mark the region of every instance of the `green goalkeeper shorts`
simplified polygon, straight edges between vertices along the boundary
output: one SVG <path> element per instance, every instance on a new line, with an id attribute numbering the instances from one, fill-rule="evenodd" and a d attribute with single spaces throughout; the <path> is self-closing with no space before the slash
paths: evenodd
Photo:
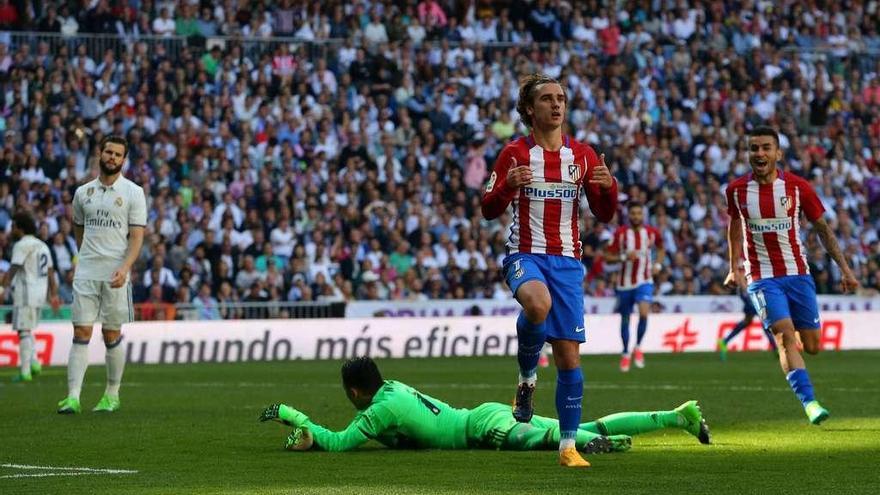
<path id="1" fill-rule="evenodd" d="M 482 404 L 471 410 L 467 424 L 467 434 L 468 446 L 472 448 L 490 448 L 499 449 L 503 447 L 506 437 L 517 423 L 512 414 L 512 406 L 491 402 Z"/>

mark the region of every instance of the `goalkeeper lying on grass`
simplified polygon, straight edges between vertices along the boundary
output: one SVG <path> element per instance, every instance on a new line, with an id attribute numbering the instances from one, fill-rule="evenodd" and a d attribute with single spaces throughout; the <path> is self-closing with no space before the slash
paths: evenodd
<path id="1" fill-rule="evenodd" d="M 527 424 L 514 421 L 510 406 L 498 403 L 484 403 L 472 409 L 458 409 L 396 381 L 383 379 L 375 362 L 367 356 L 348 360 L 342 366 L 342 380 L 348 398 L 360 412 L 344 431 L 335 432 L 315 423 L 304 413 L 284 404 L 274 404 L 265 409 L 259 418 L 262 422 L 273 420 L 295 428 L 286 441 L 286 449 L 298 451 L 313 449 L 329 451 L 350 451 L 372 439 L 390 448 L 425 448 L 446 449 L 489 448 L 509 450 L 550 450 L 558 447 L 560 432 L 557 420 L 536 416 Z M 688 401 L 674 410 L 668 411 L 616 413 L 579 426 L 576 441 L 577 449 L 585 453 L 596 453 L 628 450 L 631 446 L 631 436 L 664 428 L 682 428 L 705 444 L 710 442 L 709 432 L 696 401 Z"/>

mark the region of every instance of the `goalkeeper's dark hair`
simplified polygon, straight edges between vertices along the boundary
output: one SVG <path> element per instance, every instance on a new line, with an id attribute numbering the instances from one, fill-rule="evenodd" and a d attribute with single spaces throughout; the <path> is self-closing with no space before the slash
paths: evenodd
<path id="1" fill-rule="evenodd" d="M 20 211 L 14 214 L 13 219 L 14 225 L 18 228 L 23 231 L 25 235 L 37 235 L 37 227 L 33 216 L 28 211 Z"/>
<path id="2" fill-rule="evenodd" d="M 764 136 L 768 136 L 773 138 L 775 142 L 777 147 L 781 146 L 778 134 L 775 129 L 769 126 L 758 126 L 749 132 L 749 137 Z"/>
<path id="3" fill-rule="evenodd" d="M 125 158 L 128 154 L 129 148 L 127 140 L 123 137 L 119 135 L 108 135 L 101 140 L 99 148 L 100 151 L 103 151 L 107 143 L 111 143 L 118 144 L 123 146 L 125 150 L 123 156 Z"/>
<path id="4" fill-rule="evenodd" d="M 368 393 L 374 393 L 382 387 L 383 383 L 383 378 L 375 362 L 370 357 L 364 356 L 349 359 L 343 364 L 341 373 L 343 384 L 345 388 L 356 388 Z"/>
<path id="5" fill-rule="evenodd" d="M 528 113 L 526 109 L 534 104 L 534 99 L 539 86 L 550 83 L 559 84 L 557 80 L 544 74 L 538 73 L 534 73 L 525 76 L 520 79 L 519 93 L 516 108 L 521 120 L 527 127 L 532 128 L 533 124 L 532 118 Z"/>

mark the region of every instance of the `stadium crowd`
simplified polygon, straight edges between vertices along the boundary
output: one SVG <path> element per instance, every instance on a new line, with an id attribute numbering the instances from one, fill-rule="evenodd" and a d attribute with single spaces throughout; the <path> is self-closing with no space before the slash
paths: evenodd
<path id="1" fill-rule="evenodd" d="M 172 2 L 91 0 L 76 10 L 67 2 L 0 2 L 0 62 L 2 85 L 0 207 L 0 270 L 8 268 L 10 218 L 15 208 L 32 207 L 61 275 L 61 295 L 68 303 L 76 255 L 70 203 L 74 189 L 97 171 L 97 142 L 108 133 L 126 135 L 131 145 L 126 175 L 146 190 L 150 221 L 143 251 L 132 277 L 135 301 L 148 303 L 150 311 L 173 302 L 192 302 L 202 318 L 241 316 L 217 302 L 511 297 L 500 276 L 506 233 L 501 223 L 482 220 L 478 201 L 495 156 L 507 141 L 524 131 L 514 108 L 520 74 L 541 71 L 559 79 L 568 92 L 570 133 L 604 152 L 621 186 L 623 222 L 627 200 L 646 203 L 650 222 L 661 230 L 668 257 L 655 288 L 661 294 L 722 294 L 727 267 L 725 185 L 749 170 L 744 135 L 751 126 L 766 122 L 780 129 L 786 169 L 808 178 L 815 185 L 845 252 L 867 292 L 880 290 L 880 4 L 876 1 L 620 1 L 616 2 L 518 1 L 390 1 Z M 615 226 L 588 221 L 582 230 L 588 295 L 613 295 L 613 270 L 599 257 Z M 805 226 L 809 263 L 820 293 L 839 293 L 839 272 Z M 92 54 L 76 33 L 118 33 L 128 49 Z M 66 36 L 12 43 L 19 31 L 55 31 Z M 187 37 L 175 47 L 147 35 Z M 233 36 L 220 47 L 204 42 L 216 36 Z"/>

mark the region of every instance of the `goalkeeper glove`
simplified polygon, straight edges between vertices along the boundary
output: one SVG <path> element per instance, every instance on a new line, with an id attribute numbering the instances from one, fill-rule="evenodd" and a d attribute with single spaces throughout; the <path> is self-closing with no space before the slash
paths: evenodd
<path id="1" fill-rule="evenodd" d="M 309 419 L 307 415 L 291 407 L 284 404 L 272 404 L 263 411 L 259 418 L 259 422 L 272 421 L 279 422 L 289 426 L 296 427 L 304 425 Z"/>

